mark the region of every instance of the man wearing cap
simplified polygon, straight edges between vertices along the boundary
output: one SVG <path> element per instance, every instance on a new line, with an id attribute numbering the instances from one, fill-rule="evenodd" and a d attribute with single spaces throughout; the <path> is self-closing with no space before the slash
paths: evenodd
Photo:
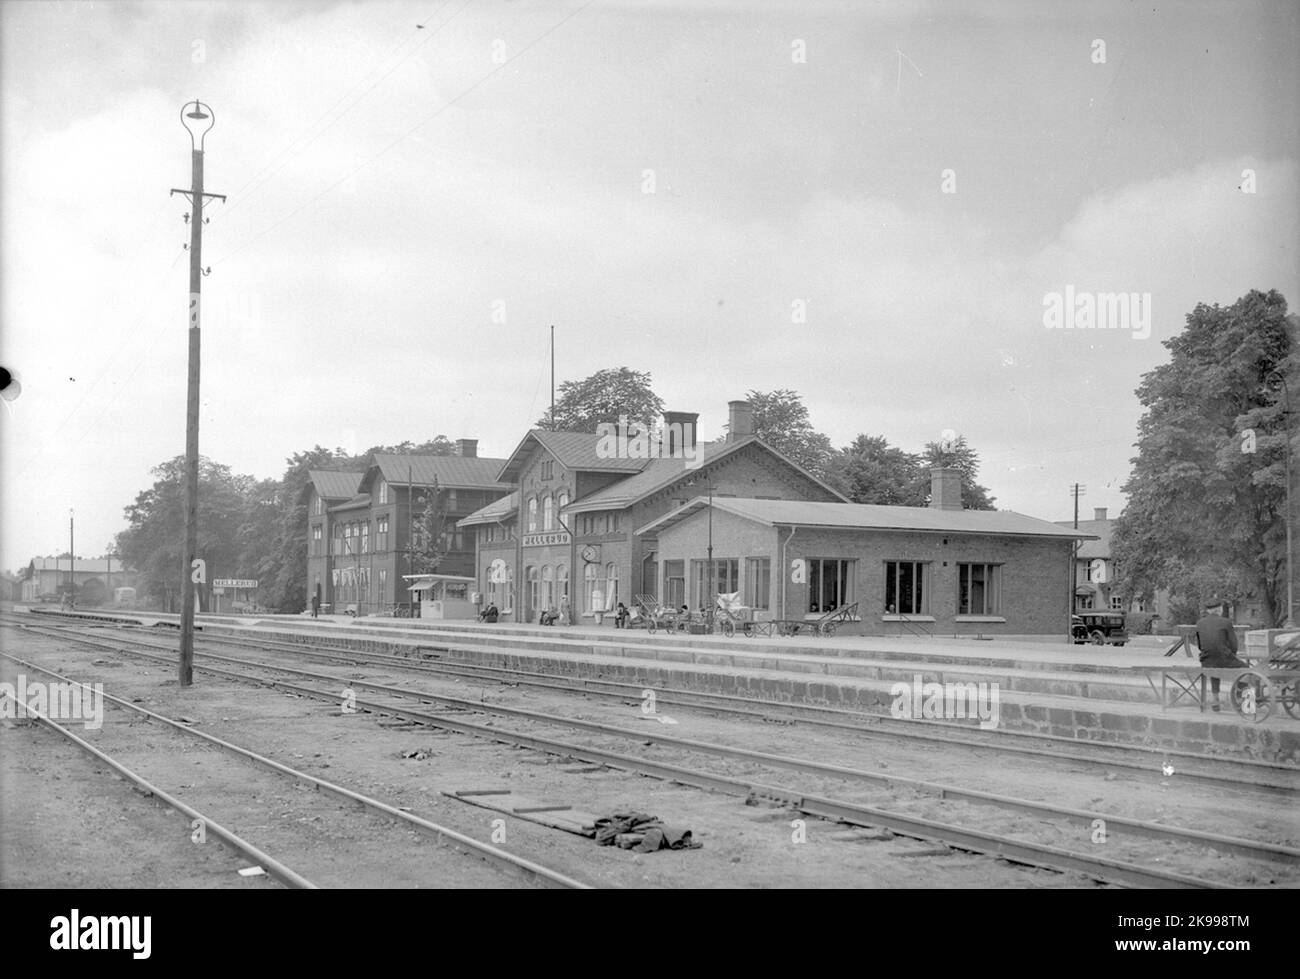
<path id="1" fill-rule="evenodd" d="M 1204 615 L 1196 622 L 1196 640 L 1200 653 L 1200 663 L 1202 667 L 1215 669 L 1245 667 L 1246 663 L 1236 657 L 1238 648 L 1236 634 L 1232 625 L 1222 613 L 1221 603 L 1216 600 L 1206 604 Z M 1220 711 L 1220 679 L 1212 676 L 1210 680 L 1213 699 L 1212 711 Z"/>

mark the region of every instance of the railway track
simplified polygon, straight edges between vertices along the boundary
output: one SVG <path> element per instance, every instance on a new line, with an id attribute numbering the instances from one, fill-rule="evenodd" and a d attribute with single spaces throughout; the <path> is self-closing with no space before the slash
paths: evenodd
<path id="1" fill-rule="evenodd" d="M 817 778 L 846 780 L 860 790 L 866 786 L 926 794 L 945 804 L 973 802 L 1007 812 L 1056 820 L 1072 829 L 1057 832 L 1058 838 L 1078 840 L 1080 824 L 1093 825 L 1103 818 L 1114 834 L 1206 848 L 1265 863 L 1269 868 L 1291 867 L 1300 860 L 1300 850 L 1086 811 L 1066 809 L 1036 802 L 772 755 L 723 745 L 707 744 L 590 722 L 468 701 L 423 690 L 402 688 L 204 652 L 202 670 L 234 680 L 261 684 L 336 703 L 341 684 L 394 697 L 431 701 L 453 711 L 487 713 L 511 718 L 516 724 L 577 730 L 601 738 L 647 743 L 675 752 L 792 771 Z M 630 756 L 598 744 L 564 741 L 532 731 L 487 726 L 394 703 L 357 699 L 360 708 L 446 729 L 737 795 L 770 799 L 815 816 L 876 827 L 1037 866 L 1082 872 L 1098 880 L 1132 886 L 1216 886 L 1211 882 L 1124 860 L 1101 858 L 1062 847 L 1024 840 L 859 801 L 830 798 L 796 786 L 766 784 L 699 766 Z M 174 659 L 141 651 L 154 645 L 134 638 L 128 641 L 136 650 L 124 650 L 117 642 L 77 635 L 60 637 L 169 664 Z M 253 675 L 248 670 L 276 673 L 331 686 L 329 690 Z M 241 667 L 245 672 L 220 669 L 209 662 Z"/>
<path id="2" fill-rule="evenodd" d="M 479 857 L 496 867 L 535 883 L 555 887 L 585 889 L 589 886 L 561 873 L 361 793 L 294 768 L 226 740 L 194 728 L 182 720 L 165 716 L 105 692 L 104 701 L 123 711 L 137 714 L 185 739 L 196 739 L 218 750 L 288 780 L 362 806 L 367 813 L 401 829 L 415 831 L 448 849 Z M 42 714 L 28 710 L 39 721 L 94 756 L 140 788 L 145 794 L 154 796 L 190 818 L 202 821 L 205 833 L 211 833 L 265 868 L 269 874 L 289 887 L 313 888 L 317 885 L 192 806 L 130 769 L 121 761 Z M 5 652 L 0 656 L 27 670 L 87 689 L 86 684 Z M 244 774 L 236 785 L 227 780 L 219 789 L 221 795 L 253 795 L 267 790 L 248 785 Z M 336 866 L 345 887 L 350 869 L 327 844 L 316 861 Z M 409 851 L 405 856 L 395 851 L 395 861 L 409 860 Z M 139 749 L 129 743 L 118 750 Z M 314 819 L 322 814 L 314 813 L 306 819 Z M 174 760 L 179 752 L 172 752 L 168 754 Z M 318 830 L 308 821 L 307 828 Z"/>
<path id="3" fill-rule="evenodd" d="M 1150 775 L 1166 763 L 1176 764 L 1180 779 L 1239 790 L 1290 794 L 1300 792 L 1300 772 L 1290 767 L 1247 759 L 1226 759 L 1192 753 L 1119 744 L 1085 743 L 1059 737 L 1004 730 L 986 731 L 974 726 L 957 727 L 950 723 L 913 719 L 904 720 L 826 707 L 776 702 L 734 695 L 699 692 L 645 682 L 635 683 L 520 670 L 479 664 L 436 662 L 429 659 L 450 648 L 442 646 L 417 646 L 409 657 L 273 640 L 254 639 L 216 634 L 204 636 L 204 642 L 250 649 L 282 649 L 312 658 L 355 665 L 390 665 L 428 674 L 490 680 L 504 684 L 592 696 L 622 702 L 641 699 L 646 689 L 652 689 L 658 703 L 673 707 L 699 709 L 762 721 L 796 722 L 855 734 L 864 737 L 896 741 L 900 738 L 968 751 L 988 750 L 1045 759 L 1074 766 L 1125 770 Z"/>

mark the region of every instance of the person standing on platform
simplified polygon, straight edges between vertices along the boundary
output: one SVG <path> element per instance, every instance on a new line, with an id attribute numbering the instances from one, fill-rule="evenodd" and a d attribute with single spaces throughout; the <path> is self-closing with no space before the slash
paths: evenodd
<path id="1" fill-rule="evenodd" d="M 313 618 L 317 618 L 319 614 L 320 604 L 320 599 L 318 594 L 313 594 L 311 601 L 311 610 Z"/>
<path id="2" fill-rule="evenodd" d="M 1222 604 L 1216 601 L 1205 606 L 1205 614 L 1196 622 L 1196 642 L 1200 652 L 1201 667 L 1215 669 L 1243 668 L 1248 665 L 1237 657 L 1238 645 L 1235 631 L 1228 619 L 1221 614 Z M 1213 676 L 1210 680 L 1213 700 L 1211 710 L 1220 712 L 1220 679 Z"/>

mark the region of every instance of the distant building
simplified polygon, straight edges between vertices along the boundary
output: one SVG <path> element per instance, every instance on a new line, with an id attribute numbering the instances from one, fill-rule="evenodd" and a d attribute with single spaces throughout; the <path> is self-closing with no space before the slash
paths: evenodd
<path id="1" fill-rule="evenodd" d="M 137 575 L 133 570 L 125 569 L 119 560 L 109 557 L 94 558 L 36 557 L 31 560 L 21 581 L 19 600 L 26 602 L 57 601 L 65 594 L 75 591 L 75 600 L 79 605 L 92 606 L 107 604 L 112 601 L 115 590 L 120 587 L 136 587 Z"/>
<path id="2" fill-rule="evenodd" d="M 495 478 L 506 460 L 477 457 L 477 439 L 459 439 L 455 456 L 378 454 L 366 472 L 311 472 L 302 497 L 308 508 L 308 603 L 314 595 L 335 611 L 351 610 L 363 615 L 411 603 L 410 584 L 401 577 L 412 572 L 414 556 L 426 542 L 411 540 L 412 521 L 418 527 L 427 506 L 440 514 L 445 536 L 435 545 L 441 555 L 436 572 L 451 575 L 472 575 L 474 566 L 473 544 L 456 526 L 460 519 L 505 495 L 510 489 Z"/>

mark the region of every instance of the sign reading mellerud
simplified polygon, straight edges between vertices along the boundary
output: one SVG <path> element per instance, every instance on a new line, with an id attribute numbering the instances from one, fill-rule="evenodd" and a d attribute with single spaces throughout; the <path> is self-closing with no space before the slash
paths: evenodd
<path id="1" fill-rule="evenodd" d="M 214 588 L 249 589 L 254 589 L 258 587 L 258 581 L 254 579 L 215 579 L 212 583 Z"/>

